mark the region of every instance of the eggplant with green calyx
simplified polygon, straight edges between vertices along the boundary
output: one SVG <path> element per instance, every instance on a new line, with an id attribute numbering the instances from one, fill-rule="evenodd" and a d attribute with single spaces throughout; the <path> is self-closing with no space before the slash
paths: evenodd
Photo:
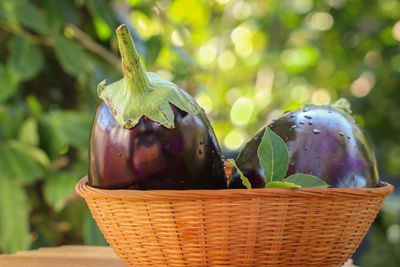
<path id="1" fill-rule="evenodd" d="M 121 55 L 124 78 L 106 87 L 104 81 L 99 84 L 98 89 L 99 96 L 103 101 L 98 107 L 94 120 L 90 137 L 89 156 L 89 184 L 95 187 L 111 189 L 115 188 L 148 190 L 163 189 L 219 189 L 226 188 L 226 182 L 221 151 L 209 121 L 200 106 L 186 93 L 177 86 L 154 73 L 145 72 L 128 29 L 126 25 L 122 25 L 116 30 Z"/>
<path id="2" fill-rule="evenodd" d="M 318 177 L 332 187 L 351 188 L 374 187 L 380 182 L 374 153 L 368 140 L 351 115 L 350 105 L 346 99 L 340 99 L 333 105 L 309 105 L 305 108 L 288 112 L 267 126 L 286 143 L 289 154 L 289 167 L 286 173 L 286 177 L 298 173 L 310 174 Z M 263 128 L 247 143 L 238 156 L 236 161 L 238 167 L 249 180 L 253 188 L 265 187 L 264 172 L 259 163 L 258 149 L 266 128 Z M 229 188 L 244 188 L 239 174 L 234 172 L 229 183 Z"/>

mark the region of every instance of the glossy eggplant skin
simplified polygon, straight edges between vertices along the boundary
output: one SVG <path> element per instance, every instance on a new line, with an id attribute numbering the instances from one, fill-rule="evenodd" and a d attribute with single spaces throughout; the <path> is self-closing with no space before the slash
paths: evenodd
<path id="1" fill-rule="evenodd" d="M 169 129 L 143 116 L 135 127 L 131 129 L 125 129 L 117 123 L 107 105 L 103 102 L 99 106 L 95 116 L 90 137 L 89 156 L 89 183 L 95 187 L 111 189 L 136 189 L 145 190 L 168 189 L 222 189 L 227 187 L 220 148 L 208 123 L 199 115 L 193 115 L 182 111 L 171 105 L 175 118 L 175 128 Z"/>
<path id="2" fill-rule="evenodd" d="M 289 166 L 286 177 L 296 173 L 312 174 L 322 179 L 332 187 L 349 188 L 374 187 L 380 182 L 374 153 L 366 137 L 352 117 L 345 112 L 329 105 L 314 106 L 286 113 L 279 119 L 267 126 L 282 138 L 287 145 L 290 158 Z M 238 166 L 249 179 L 253 188 L 260 188 L 265 187 L 263 171 L 259 164 L 257 150 L 266 128 L 262 128 L 245 146 L 236 160 Z M 229 188 L 244 188 L 237 173 L 233 173 Z"/>

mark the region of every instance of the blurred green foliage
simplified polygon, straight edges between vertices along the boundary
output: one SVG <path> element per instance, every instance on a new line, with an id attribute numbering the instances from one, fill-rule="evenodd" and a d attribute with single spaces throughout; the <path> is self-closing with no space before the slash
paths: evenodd
<path id="1" fill-rule="evenodd" d="M 238 150 L 248 138 L 262 126 L 286 110 L 296 108 L 308 102 L 328 103 L 345 96 L 350 100 L 357 119 L 374 141 L 382 177 L 397 178 L 400 173 L 400 65 L 400 2 L 393 0 L 370 1 L 354 0 L 248 0 L 162 0 L 158 1 L 124 0 L 1 0 L 0 6 L 0 251 L 7 252 L 43 246 L 72 243 L 101 244 L 105 242 L 92 219 L 84 203 L 74 193 L 74 184 L 87 173 L 88 139 L 93 116 L 99 101 L 96 92 L 97 83 L 106 78 L 110 82 L 121 78 L 120 64 L 114 29 L 123 22 L 130 27 L 137 47 L 147 69 L 175 82 L 194 96 L 207 112 L 221 145 L 227 153 Z M 379 221 L 371 230 L 369 250 L 363 257 L 362 266 L 399 266 L 400 226 L 398 194 L 393 196 L 385 205 Z"/>

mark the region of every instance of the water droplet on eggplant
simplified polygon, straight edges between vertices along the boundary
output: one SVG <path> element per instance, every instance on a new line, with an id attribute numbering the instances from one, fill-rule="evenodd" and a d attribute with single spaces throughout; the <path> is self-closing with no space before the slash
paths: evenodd
<path id="1" fill-rule="evenodd" d="M 204 140 L 202 139 L 200 139 L 200 145 L 203 145 L 204 144 Z"/>
<path id="2" fill-rule="evenodd" d="M 321 133 L 320 130 L 316 129 L 314 129 L 313 128 L 312 133 L 316 135 Z"/>

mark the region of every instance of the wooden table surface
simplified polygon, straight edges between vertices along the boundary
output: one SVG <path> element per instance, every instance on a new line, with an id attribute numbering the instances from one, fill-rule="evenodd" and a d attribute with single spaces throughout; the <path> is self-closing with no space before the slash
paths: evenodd
<path id="1" fill-rule="evenodd" d="M 94 246 L 83 246 L 70 245 L 66 246 L 47 248 L 39 248 L 38 250 L 22 251 L 15 254 L 7 255 L 0 255 L 0 267 L 128 267 L 114 252 L 110 247 Z M 355 267 L 350 260 L 342 267 Z"/>
<path id="2" fill-rule="evenodd" d="M 49 248 L 41 248 L 37 250 L 23 251 L 10 255 L 0 255 L 0 267 L 128 267 L 114 252 L 111 248 L 98 246 L 75 246 L 69 245 L 67 246 Z"/>

